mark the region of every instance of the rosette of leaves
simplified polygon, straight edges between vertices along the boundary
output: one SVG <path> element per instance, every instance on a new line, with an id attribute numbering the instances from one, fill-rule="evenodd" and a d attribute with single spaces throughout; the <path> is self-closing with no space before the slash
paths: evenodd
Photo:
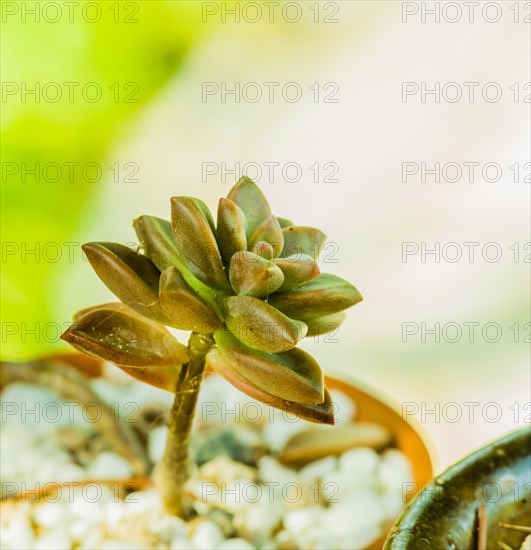
<path id="1" fill-rule="evenodd" d="M 187 450 L 191 421 L 204 369 L 208 366 L 240 390 L 253 398 L 311 421 L 333 424 L 333 409 L 320 366 L 308 353 L 296 347 L 303 338 L 335 330 L 344 319 L 344 311 L 363 298 L 352 284 L 334 275 L 321 273 L 316 259 L 327 237 L 317 228 L 296 225 L 274 215 L 264 195 L 252 180 L 243 176 L 225 197 L 219 200 L 216 223 L 206 205 L 197 198 L 174 196 L 171 200 L 171 222 L 151 216 L 142 216 L 133 221 L 140 243 L 137 251 L 112 242 L 88 243 L 82 248 L 96 273 L 122 303 L 91 307 L 78 313 L 63 338 L 81 351 L 112 362 L 136 378 L 175 393 L 175 403 L 169 418 L 169 439 L 161 468 L 163 497 L 169 511 L 183 515 L 182 486 L 189 475 Z M 188 346 L 178 343 L 166 327 L 192 331 Z"/>

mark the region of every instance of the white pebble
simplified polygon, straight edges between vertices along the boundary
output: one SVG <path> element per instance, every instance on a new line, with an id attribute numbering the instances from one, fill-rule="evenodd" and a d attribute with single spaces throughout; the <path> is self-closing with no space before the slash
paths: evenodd
<path id="1" fill-rule="evenodd" d="M 200 469 L 200 475 L 202 479 L 215 482 L 220 483 L 244 479 L 250 481 L 254 480 L 255 476 L 255 471 L 254 469 L 239 462 L 235 461 L 228 457 L 221 455 L 204 464 Z"/>
<path id="2" fill-rule="evenodd" d="M 385 522 L 387 518 L 382 508 L 379 497 L 373 492 L 367 489 L 361 489 L 344 496 L 324 512 L 322 520 L 323 525 L 327 525 L 333 534 L 339 537 L 343 537 L 350 536 L 355 537 L 356 533 L 370 527 L 379 529 Z"/>
<path id="3" fill-rule="evenodd" d="M 54 481 L 61 482 L 67 482 L 78 481 L 83 480 L 88 478 L 88 473 L 82 467 L 72 463 L 67 464 L 63 465 L 59 468 L 57 468 L 57 464 L 53 464 Z"/>
<path id="4" fill-rule="evenodd" d="M 101 452 L 96 458 L 89 467 L 87 471 L 89 478 L 97 479 L 129 478 L 132 474 L 131 465 L 123 458 L 114 453 L 108 452 Z"/>
<path id="5" fill-rule="evenodd" d="M 378 471 L 378 476 L 380 485 L 383 491 L 388 492 L 402 493 L 404 484 L 413 481 L 413 476 L 410 464 L 404 454 L 397 450 L 393 449 L 388 449 L 382 456 L 380 465 Z"/>
<path id="6" fill-rule="evenodd" d="M 89 527 L 85 535 L 79 541 L 79 545 L 76 550 L 93 550 L 100 547 L 103 542 L 103 532 L 99 529 L 90 524 L 85 521 L 85 525 Z"/>
<path id="7" fill-rule="evenodd" d="M 33 514 L 36 521 L 39 525 L 48 529 L 64 523 L 65 517 L 67 511 L 61 501 L 56 502 L 45 502 L 37 506 L 34 510 Z"/>
<path id="8" fill-rule="evenodd" d="M 68 530 L 72 538 L 77 541 L 81 541 L 88 536 L 90 532 L 94 530 L 94 525 L 90 522 L 89 522 L 84 518 L 78 518 L 74 519 L 69 519 L 67 525 Z"/>
<path id="9" fill-rule="evenodd" d="M 130 515 L 134 515 L 153 514 L 160 510 L 162 506 L 161 497 L 157 490 L 153 489 L 149 489 L 132 493 L 128 496 L 124 502 Z"/>
<path id="10" fill-rule="evenodd" d="M 87 493 L 75 492 L 73 500 L 69 504 L 68 508 L 71 515 L 76 518 L 86 521 L 88 523 L 98 523 L 103 521 L 104 517 L 104 506 L 102 506 L 101 498 L 103 493 L 100 485 L 95 483 L 86 486 L 82 489 Z"/>
<path id="11" fill-rule="evenodd" d="M 225 541 L 218 546 L 216 550 L 255 550 L 255 547 L 251 544 L 243 539 L 239 538 L 233 538 Z"/>
<path id="12" fill-rule="evenodd" d="M 360 487 L 359 480 L 355 474 L 349 473 L 348 474 L 342 470 L 333 470 L 323 476 L 320 484 L 322 488 L 325 499 L 330 502 L 337 501 L 347 496 Z"/>
<path id="13" fill-rule="evenodd" d="M 337 540 L 337 548 L 347 550 L 354 548 L 373 548 L 372 543 L 382 535 L 383 531 L 380 527 L 374 526 L 367 526 L 338 539 Z"/>
<path id="14" fill-rule="evenodd" d="M 204 548 L 204 549 L 217 547 L 225 538 L 219 526 L 211 521 L 205 520 L 198 524 L 193 533 L 191 539 L 193 544 L 198 548 Z"/>
<path id="15" fill-rule="evenodd" d="M 158 516 L 153 520 L 149 522 L 149 530 L 159 538 L 168 541 L 185 537 L 187 533 L 187 525 L 185 521 L 175 516 L 164 514 L 166 515 Z"/>
<path id="16" fill-rule="evenodd" d="M 303 508 L 298 508 L 287 511 L 284 517 L 284 525 L 289 534 L 296 537 L 315 525 L 319 524 L 323 514 L 324 509 L 318 506 L 311 506 Z"/>
<path id="17" fill-rule="evenodd" d="M 405 505 L 402 493 L 383 493 L 380 497 L 383 509 L 385 512 L 389 520 L 393 520 L 396 519 Z"/>
<path id="18" fill-rule="evenodd" d="M 165 449 L 168 431 L 166 426 L 162 426 L 155 428 L 151 431 L 149 436 L 148 451 L 149 457 L 153 463 L 158 464 L 161 460 L 163 456 Z"/>
<path id="19" fill-rule="evenodd" d="M 299 478 L 304 481 L 313 481 L 321 478 L 326 474 L 330 472 L 335 470 L 337 465 L 337 458 L 334 456 L 329 456 L 313 462 L 309 464 L 303 468 L 299 471 Z"/>
<path id="20" fill-rule="evenodd" d="M 340 456 L 339 461 L 339 468 L 343 471 L 350 474 L 356 473 L 356 476 L 364 480 L 366 485 L 374 483 L 376 480 L 377 471 L 380 464 L 380 457 L 377 452 L 369 448 L 360 447 L 347 451 Z"/>
<path id="21" fill-rule="evenodd" d="M 33 550 L 69 550 L 72 546 L 72 541 L 69 535 L 61 529 L 54 529 L 43 534 L 35 540 L 32 546 Z"/>
<path id="22" fill-rule="evenodd" d="M 258 465 L 260 478 L 265 482 L 280 484 L 280 487 L 297 481 L 298 477 L 296 472 L 283 466 L 270 456 L 266 455 L 260 459 Z"/>
<path id="23" fill-rule="evenodd" d="M 4 550 L 19 550 L 22 548 L 31 548 L 32 546 L 34 536 L 28 517 L 21 514 L 19 514 L 14 520 L 7 524 L 2 526 L 0 533 L 0 547 Z"/>
<path id="24" fill-rule="evenodd" d="M 177 538 L 171 541 L 170 550 L 196 550 L 195 546 L 192 542 L 187 539 L 183 538 Z"/>
<path id="25" fill-rule="evenodd" d="M 344 452 L 339 458 L 339 467 L 343 470 L 351 471 L 356 470 L 366 475 L 374 475 L 380 464 L 380 456 L 374 449 L 370 449 L 367 447 L 360 447 Z"/>
<path id="26" fill-rule="evenodd" d="M 259 502 L 257 503 L 252 503 L 248 506 L 237 512 L 233 520 L 234 526 L 239 535 L 252 542 L 261 544 L 268 539 L 279 524 L 283 514 L 283 510 L 282 506 L 274 502 Z"/>
<path id="27" fill-rule="evenodd" d="M 115 528 L 122 519 L 127 515 L 129 511 L 128 504 L 120 500 L 119 502 L 113 501 L 108 504 L 105 511 L 104 519 L 107 526 L 111 529 Z"/>
<path id="28" fill-rule="evenodd" d="M 136 544 L 126 540 L 106 540 L 99 546 L 99 550 L 147 550 L 147 547 Z"/>
<path id="29" fill-rule="evenodd" d="M 531 535 L 528 535 L 523 542 L 520 548 L 520 550 L 531 550 Z"/>

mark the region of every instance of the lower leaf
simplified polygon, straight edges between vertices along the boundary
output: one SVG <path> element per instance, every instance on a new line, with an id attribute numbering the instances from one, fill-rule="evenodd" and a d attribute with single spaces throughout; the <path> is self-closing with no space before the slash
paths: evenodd
<path id="1" fill-rule="evenodd" d="M 334 409 L 331 397 L 327 389 L 324 389 L 324 402 L 319 404 L 303 403 L 298 403 L 276 397 L 266 392 L 259 388 L 238 372 L 227 358 L 222 355 L 219 349 L 213 348 L 208 353 L 206 357 L 206 364 L 235 387 L 250 397 L 259 401 L 269 406 L 282 410 L 311 422 L 334 425 Z"/>

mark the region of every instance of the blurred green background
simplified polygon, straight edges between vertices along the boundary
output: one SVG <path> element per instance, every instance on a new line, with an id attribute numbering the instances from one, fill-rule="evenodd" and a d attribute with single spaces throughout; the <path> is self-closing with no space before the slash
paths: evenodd
<path id="1" fill-rule="evenodd" d="M 74 256 L 75 236 L 82 223 L 94 223 L 94 199 L 109 180 L 119 178 L 122 167 L 109 168 L 113 164 L 108 158 L 111 147 L 127 135 L 128 125 L 180 68 L 186 55 L 201 36 L 200 4 L 191 2 L 100 2 L 90 3 L 2 2 L 2 102 L 2 205 L 3 277 L 2 310 L 6 332 L 19 335 L 2 342 L 5 357 L 31 357 L 56 345 L 57 303 Z M 23 338 L 24 329 L 37 331 L 37 335 Z"/>
<path id="2" fill-rule="evenodd" d="M 272 2 L 106 1 L 88 3 L 40 2 L 2 2 L 1 64 L 2 68 L 2 358 L 27 359 L 67 348 L 57 339 L 76 309 L 112 299 L 81 254 L 80 244 L 92 239 L 134 243 L 131 219 L 144 213 L 168 217 L 170 195 L 201 196 L 212 209 L 244 170 L 260 183 L 278 215 L 322 228 L 331 239 L 320 268 L 354 281 L 366 300 L 351 311 L 336 338 L 303 344 L 328 369 L 347 373 L 401 403 L 440 409 L 451 403 L 480 402 L 475 419 L 451 422 L 441 414 L 419 418 L 434 438 L 443 464 L 524 420 L 529 411 L 529 274 L 529 186 L 525 179 L 529 145 L 528 105 L 511 97 L 510 85 L 529 81 L 528 32 L 506 11 L 496 25 L 478 18 L 474 24 L 423 23 L 418 15 L 404 22 L 402 2 Z M 402 101 L 403 82 L 494 81 L 505 91 L 500 102 Z M 418 176 L 403 182 L 403 162 L 463 162 L 498 163 L 504 170 L 499 182 L 422 182 Z M 453 262 L 402 256 L 404 243 L 429 244 L 480 242 L 479 258 Z M 421 334 L 420 326 L 480 323 L 472 343 L 466 334 L 456 342 Z M 256 83 L 264 96 L 255 102 L 253 94 L 223 97 L 219 90 Z M 480 254 L 484 243 L 497 242 L 504 253 L 498 262 L 486 262 Z M 494 343 L 481 336 L 481 328 L 492 321 L 502 327 L 502 337 Z M 482 405 L 496 401 L 504 413 L 495 423 L 484 418 Z M 282 92 L 290 82 L 303 93 L 298 101 L 288 101 Z M 420 332 L 404 340 L 404 323 L 417 323 Z M 278 83 L 272 100 L 264 83 Z M 517 183 L 509 166 L 521 166 Z"/>

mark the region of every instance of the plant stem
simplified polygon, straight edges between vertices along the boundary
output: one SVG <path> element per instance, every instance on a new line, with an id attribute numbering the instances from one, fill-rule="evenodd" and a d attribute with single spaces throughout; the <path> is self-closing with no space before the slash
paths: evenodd
<path id="1" fill-rule="evenodd" d="M 164 507 L 168 513 L 184 518 L 187 514 L 187 506 L 185 502 L 184 486 L 191 473 L 191 466 L 189 454 L 191 431 L 197 399 L 203 376 L 205 364 L 204 359 L 206 354 L 214 342 L 212 336 L 192 332 L 188 346 L 190 357 L 190 361 L 182 367 L 176 389 L 174 402 L 168 418 L 168 436 L 164 455 L 157 473 L 157 482 L 160 488 Z"/>

